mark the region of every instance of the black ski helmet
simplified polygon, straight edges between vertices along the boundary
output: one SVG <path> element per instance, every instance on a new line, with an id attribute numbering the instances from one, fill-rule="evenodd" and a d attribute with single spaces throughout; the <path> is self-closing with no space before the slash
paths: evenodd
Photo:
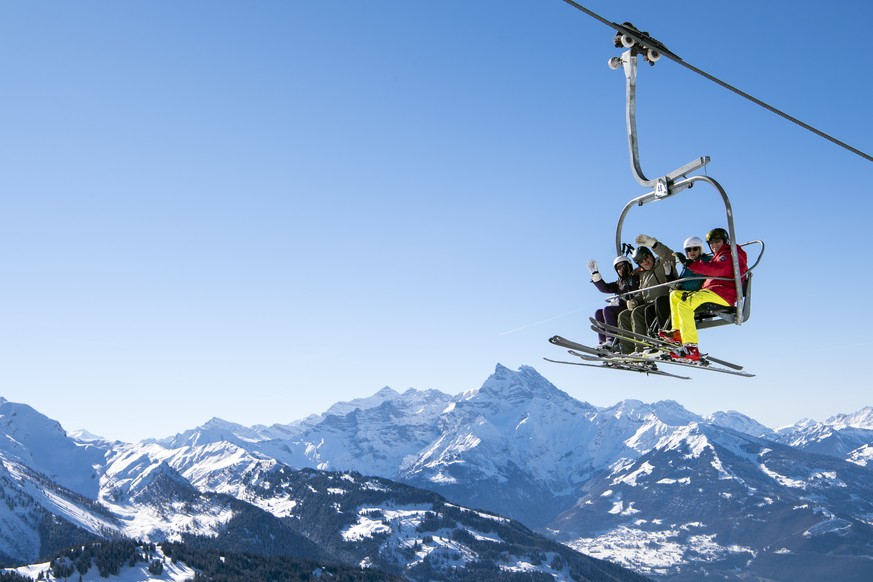
<path id="1" fill-rule="evenodd" d="M 712 240 L 723 240 L 725 244 L 729 244 L 730 240 L 728 232 L 723 228 L 715 228 L 707 233 L 706 238 L 707 243 L 711 243 Z"/>
<path id="2" fill-rule="evenodd" d="M 647 257 L 645 256 L 651 256 L 654 260 L 654 256 L 652 252 L 649 248 L 644 246 L 640 246 L 634 251 L 633 258 L 634 262 L 638 265 Z"/>

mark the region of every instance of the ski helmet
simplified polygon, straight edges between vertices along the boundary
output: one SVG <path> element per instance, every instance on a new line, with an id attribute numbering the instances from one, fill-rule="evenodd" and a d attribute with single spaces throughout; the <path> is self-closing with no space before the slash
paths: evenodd
<path id="1" fill-rule="evenodd" d="M 715 228 L 707 233 L 706 238 L 707 243 L 710 243 L 714 240 L 722 240 L 726 244 L 730 243 L 729 235 L 727 231 L 723 228 Z"/>
<path id="2" fill-rule="evenodd" d="M 613 262 L 613 267 L 617 270 L 619 265 L 622 263 L 626 263 L 632 268 L 631 262 L 630 261 L 626 256 L 622 255 L 616 258 Z"/>
<path id="3" fill-rule="evenodd" d="M 654 258 L 652 252 L 649 248 L 644 246 L 639 246 L 635 251 L 633 255 L 633 261 L 639 265 L 647 256 Z"/>
<path id="4" fill-rule="evenodd" d="M 683 248 L 687 251 L 689 248 L 693 248 L 698 247 L 702 250 L 703 246 L 703 241 L 699 237 L 693 236 L 695 237 L 690 237 L 685 240 L 683 244 Z"/>

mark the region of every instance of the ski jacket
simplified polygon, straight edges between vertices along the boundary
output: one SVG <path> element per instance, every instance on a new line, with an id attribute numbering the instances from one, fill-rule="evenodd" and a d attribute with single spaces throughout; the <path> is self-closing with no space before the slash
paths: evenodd
<path id="1" fill-rule="evenodd" d="M 691 269 L 697 274 L 714 277 L 734 277 L 731 249 L 729 244 L 724 244 L 707 264 L 699 260 L 691 264 Z M 734 280 L 707 279 L 701 289 L 707 289 L 716 293 L 731 305 L 735 305 L 737 300 L 737 292 Z M 748 269 L 747 264 L 747 255 L 741 247 L 737 247 L 738 255 L 738 262 L 741 275 L 745 275 Z"/>
<path id="2" fill-rule="evenodd" d="M 677 290 L 690 291 L 695 291 L 700 290 L 705 280 L 703 279 L 695 279 L 688 281 L 682 281 L 682 279 L 699 276 L 700 274 L 694 271 L 687 266 L 684 266 L 682 271 L 679 275 L 678 279 L 679 283 L 675 286 Z M 709 253 L 704 253 L 699 256 L 697 260 L 704 262 L 709 262 L 713 257 L 713 255 Z"/>
<path id="3" fill-rule="evenodd" d="M 638 275 L 632 272 L 627 278 L 619 278 L 616 282 L 608 283 L 602 279 L 592 282 L 600 292 L 616 295 L 627 293 L 638 290 L 640 286 L 640 281 Z M 625 309 L 627 297 L 620 297 L 618 303 L 618 305 Z"/>
<path id="4" fill-rule="evenodd" d="M 669 286 L 665 286 L 652 289 L 649 288 L 657 285 L 676 280 L 676 275 L 673 252 L 670 248 L 660 242 L 657 242 L 650 248 L 656 255 L 653 268 L 648 271 L 638 268 L 636 272 L 639 274 L 641 291 L 638 297 L 646 303 L 653 301 L 658 297 L 667 296 L 671 290 Z M 670 271 L 669 276 L 665 270 L 665 265 L 669 265 Z"/>

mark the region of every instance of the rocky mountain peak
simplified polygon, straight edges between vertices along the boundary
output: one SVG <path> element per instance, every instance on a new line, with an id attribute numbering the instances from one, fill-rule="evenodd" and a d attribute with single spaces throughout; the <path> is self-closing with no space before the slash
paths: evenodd
<path id="1" fill-rule="evenodd" d="M 498 363 L 494 372 L 483 384 L 479 391 L 479 395 L 487 395 L 511 402 L 516 402 L 537 399 L 570 398 L 567 394 L 557 388 L 530 366 L 521 366 L 518 371 L 514 371 Z"/>
<path id="2" fill-rule="evenodd" d="M 857 428 L 869 430 L 873 430 L 873 407 L 868 406 L 850 414 L 840 414 L 828 419 L 824 424 L 829 425 L 836 429 Z"/>
<path id="3" fill-rule="evenodd" d="M 739 432 L 753 436 L 772 438 L 775 434 L 773 430 L 765 426 L 751 418 L 737 411 L 730 410 L 726 412 L 719 411 L 708 416 L 706 420 L 712 424 L 732 429 Z"/>

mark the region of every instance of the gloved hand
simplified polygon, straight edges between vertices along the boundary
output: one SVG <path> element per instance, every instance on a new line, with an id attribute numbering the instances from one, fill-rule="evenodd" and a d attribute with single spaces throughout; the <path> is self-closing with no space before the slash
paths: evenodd
<path id="1" fill-rule="evenodd" d="M 589 259 L 587 262 L 587 266 L 589 270 L 592 274 L 592 282 L 597 282 L 602 280 L 602 276 L 599 272 L 598 266 L 597 262 L 593 259 Z"/>
<path id="2" fill-rule="evenodd" d="M 639 245 L 643 245 L 652 248 L 658 241 L 653 237 L 643 234 L 641 234 L 636 237 L 635 242 Z"/>
<path id="3" fill-rule="evenodd" d="M 683 253 L 679 252 L 674 252 L 674 256 L 679 263 L 686 267 L 693 261 L 689 260 Z"/>
<path id="4" fill-rule="evenodd" d="M 636 308 L 639 304 L 637 300 L 633 299 L 631 299 L 626 302 L 627 308 L 628 310 L 632 310 Z"/>
<path id="5" fill-rule="evenodd" d="M 663 262 L 664 267 L 665 275 L 670 276 L 672 273 L 674 268 L 674 264 L 668 261 Z"/>

